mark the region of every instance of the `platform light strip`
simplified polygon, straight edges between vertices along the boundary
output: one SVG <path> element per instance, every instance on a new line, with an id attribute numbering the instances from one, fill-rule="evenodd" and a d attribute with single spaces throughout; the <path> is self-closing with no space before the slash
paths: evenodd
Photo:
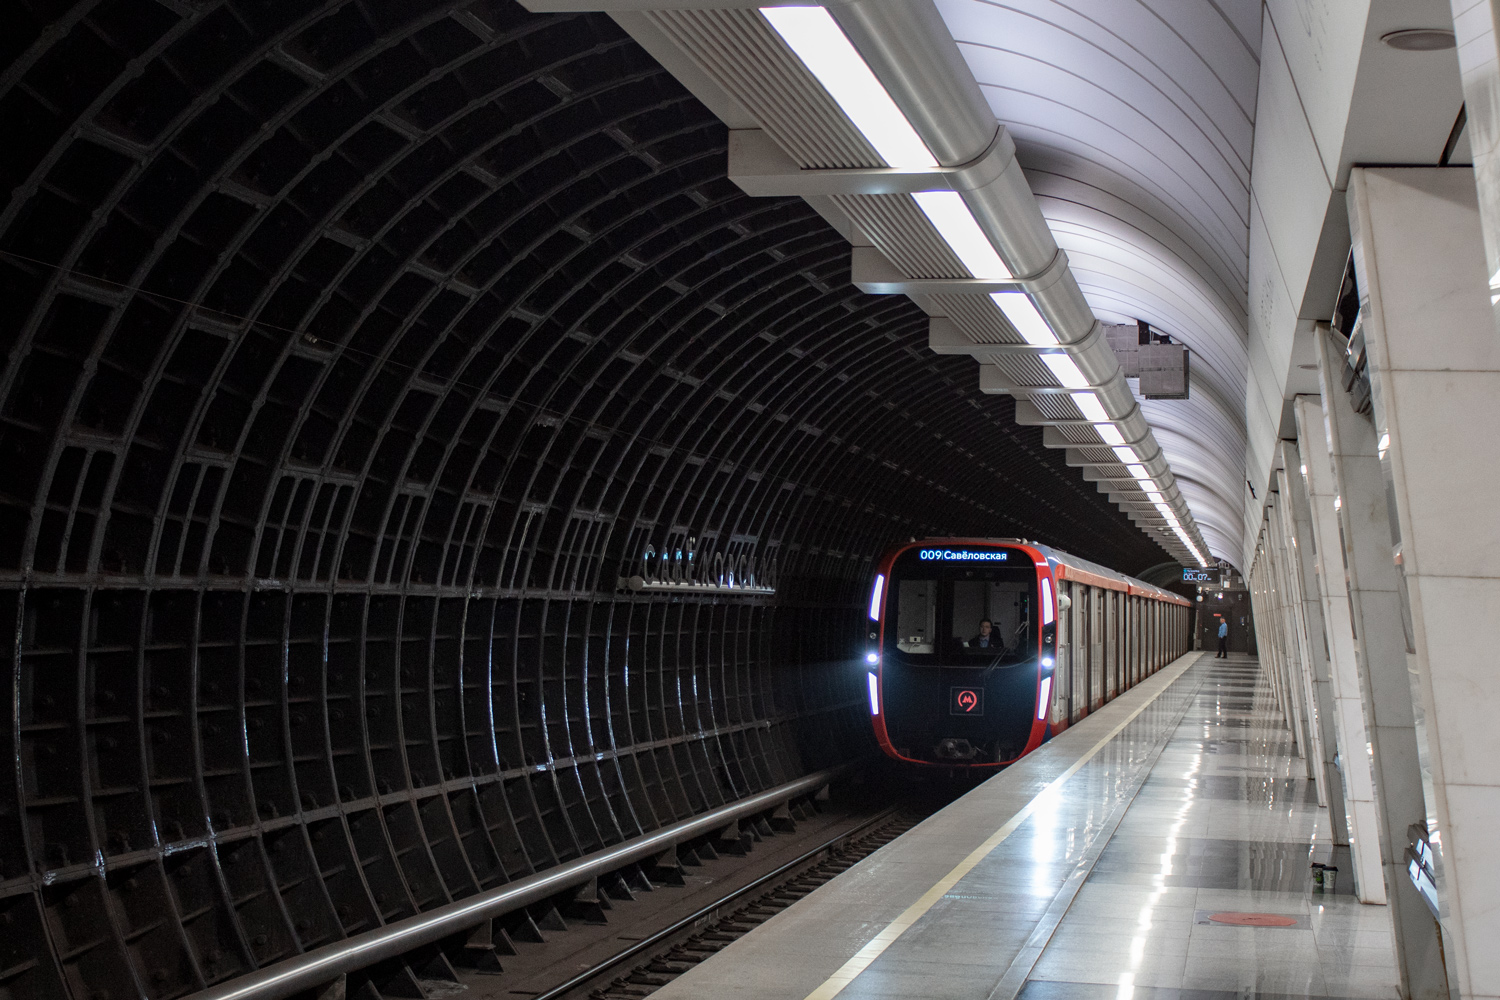
<path id="1" fill-rule="evenodd" d="M 760 7 L 760 12 L 890 167 L 907 168 L 935 168 L 936 160 L 864 60 L 826 9 L 816 6 Z"/>
<path id="2" fill-rule="evenodd" d="M 1169 676 L 1169 668 L 1155 675 L 1164 681 L 1162 687 L 1135 709 L 1082 756 L 1034 797 L 1004 824 L 882 930 L 842 966 L 806 996 L 803 1000 L 831 1000 L 838 995 L 923 916 L 1031 816 L 1049 796 L 1059 791 L 1063 785 L 1115 738 L 1180 677 L 1195 657 L 1189 654 L 1179 659 L 1180 668 Z"/>
<path id="3" fill-rule="evenodd" d="M 960 194 L 954 191 L 932 191 L 912 193 L 912 198 L 965 266 L 974 277 L 996 280 L 1011 280 L 1013 275 L 980 227 Z"/>

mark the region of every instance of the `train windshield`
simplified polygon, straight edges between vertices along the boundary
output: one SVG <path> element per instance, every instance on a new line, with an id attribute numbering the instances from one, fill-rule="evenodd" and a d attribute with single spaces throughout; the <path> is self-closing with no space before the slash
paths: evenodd
<path id="1" fill-rule="evenodd" d="M 988 559 L 948 560 L 921 557 L 926 550 L 912 550 L 899 557 L 892 571 L 893 583 L 887 606 L 886 643 L 913 665 L 969 666 L 1018 661 L 1035 653 L 1036 572 L 1029 558 L 1017 550 L 983 550 Z"/>

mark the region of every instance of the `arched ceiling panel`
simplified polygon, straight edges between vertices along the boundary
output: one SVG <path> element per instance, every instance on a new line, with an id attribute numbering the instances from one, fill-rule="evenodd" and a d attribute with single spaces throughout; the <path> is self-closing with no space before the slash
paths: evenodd
<path id="1" fill-rule="evenodd" d="M 1170 431 L 1160 441 L 1174 468 L 1197 469 L 1223 501 L 1239 496 L 1244 439 L 1241 423 L 1246 376 L 1249 171 L 1258 72 L 1259 2 L 1191 3 L 938 0 L 938 7 L 997 117 L 1011 131 L 1044 214 L 1078 274 L 1079 283 L 1098 316 L 1113 321 L 1145 320 L 1194 351 L 1194 399 L 1157 403 L 1144 410 L 1154 426 Z M 1241 520 L 1236 504 L 1222 501 L 1194 511 L 1221 556 L 1237 551 Z"/>

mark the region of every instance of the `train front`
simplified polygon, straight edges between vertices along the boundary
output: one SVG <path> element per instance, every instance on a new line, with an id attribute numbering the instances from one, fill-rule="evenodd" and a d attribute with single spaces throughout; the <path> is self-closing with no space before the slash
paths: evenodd
<path id="1" fill-rule="evenodd" d="M 877 740 L 888 755 L 911 762 L 950 767 L 997 767 L 1023 756 L 1043 741 L 1055 648 L 1055 612 L 1052 574 L 1044 554 L 1027 544 L 984 540 L 941 539 L 910 543 L 888 552 L 880 561 L 871 594 L 866 660 L 872 719 Z"/>

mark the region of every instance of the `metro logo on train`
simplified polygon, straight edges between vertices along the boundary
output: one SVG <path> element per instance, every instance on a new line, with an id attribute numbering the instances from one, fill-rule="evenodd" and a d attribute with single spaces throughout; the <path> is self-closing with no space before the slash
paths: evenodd
<path id="1" fill-rule="evenodd" d="M 950 714 L 980 716 L 984 715 L 983 704 L 983 696 L 984 692 L 983 688 L 954 687 L 950 688 L 950 703 L 949 710 Z"/>
<path id="2" fill-rule="evenodd" d="M 953 768 L 998 768 L 1018 760 L 1051 736 L 1135 684 L 1187 648 L 1187 599 L 1058 550 L 1019 539 L 918 539 L 882 554 L 871 586 L 865 655 L 871 719 L 877 741 L 887 755 L 910 763 Z"/>

